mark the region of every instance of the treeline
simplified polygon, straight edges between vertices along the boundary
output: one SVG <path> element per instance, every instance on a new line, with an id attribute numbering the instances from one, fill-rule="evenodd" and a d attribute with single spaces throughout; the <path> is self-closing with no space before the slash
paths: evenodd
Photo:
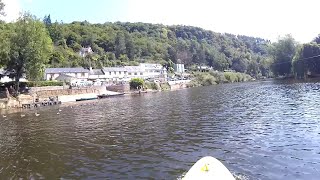
<path id="1" fill-rule="evenodd" d="M 20 77 L 25 73 L 30 80 L 42 80 L 44 67 L 88 67 L 99 68 L 109 66 L 136 65 L 140 62 L 157 62 L 172 68 L 172 63 L 184 63 L 187 67 L 193 65 L 207 65 L 218 71 L 229 70 L 248 74 L 255 78 L 264 77 L 289 76 L 304 77 L 309 74 L 319 74 L 319 57 L 312 57 L 320 54 L 319 46 L 320 37 L 315 38 L 313 43 L 298 45 L 290 35 L 286 36 L 273 43 L 265 39 L 238 35 L 217 33 L 196 27 L 178 25 L 174 26 L 167 26 L 159 24 L 137 23 L 123 23 L 119 22 L 99 24 L 91 24 L 87 21 L 68 23 L 51 22 L 50 14 L 41 20 L 29 14 L 24 14 L 14 23 L 0 22 L 0 65 L 6 69 L 12 77 Z M 78 54 L 82 47 L 91 47 L 94 53 L 83 58 Z"/>
<path id="2" fill-rule="evenodd" d="M 272 63 L 270 66 L 274 76 L 277 77 L 281 76 L 284 77 L 289 77 L 293 76 L 296 78 L 306 78 L 309 76 L 319 76 L 320 72 L 320 35 L 313 40 L 312 42 L 303 44 L 299 44 L 289 35 L 279 39 L 278 42 L 272 44 L 269 49 L 269 53 L 272 59 Z"/>
<path id="3" fill-rule="evenodd" d="M 45 17 L 43 21 L 54 44 L 54 48 L 51 58 L 47 65 L 51 67 L 58 67 L 91 66 L 95 68 L 106 66 L 117 66 L 127 64 L 135 64 L 135 62 L 156 62 L 164 64 L 183 63 L 188 66 L 194 64 L 211 66 L 215 69 L 220 71 L 228 69 L 232 69 L 238 72 L 248 73 L 254 76 L 260 75 L 265 76 L 269 76 L 268 57 L 268 48 L 270 41 L 258 38 L 217 33 L 196 27 L 186 26 L 167 26 L 158 24 L 138 23 L 124 23 L 118 22 L 114 23 L 94 24 L 87 22 L 60 23 L 56 22 L 52 23 L 50 15 Z M 78 53 L 82 47 L 91 47 L 95 53 L 88 56 L 84 59 L 79 56 Z"/>

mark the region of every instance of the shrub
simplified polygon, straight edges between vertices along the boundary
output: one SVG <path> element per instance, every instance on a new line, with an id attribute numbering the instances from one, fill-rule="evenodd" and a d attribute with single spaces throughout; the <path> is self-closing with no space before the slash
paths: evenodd
<path id="1" fill-rule="evenodd" d="M 144 87 L 148 89 L 156 90 L 160 89 L 159 88 L 157 84 L 158 83 L 152 82 L 145 82 Z"/>
<path id="2" fill-rule="evenodd" d="M 131 79 L 129 83 L 130 85 L 130 89 L 141 89 L 142 88 L 144 84 L 144 80 L 140 78 L 135 78 Z"/>
<path id="3" fill-rule="evenodd" d="M 167 83 L 162 83 L 161 82 L 160 87 L 162 91 L 167 91 L 171 89 L 170 85 Z"/>
<path id="4" fill-rule="evenodd" d="M 35 87 L 50 86 L 63 86 L 63 82 L 57 81 L 28 81 L 30 82 L 26 82 L 26 85 L 29 87 Z"/>

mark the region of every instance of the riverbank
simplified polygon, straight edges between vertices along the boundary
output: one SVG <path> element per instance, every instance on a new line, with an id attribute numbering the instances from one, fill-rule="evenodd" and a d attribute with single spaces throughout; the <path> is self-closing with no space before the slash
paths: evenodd
<path id="1" fill-rule="evenodd" d="M 244 73 L 234 72 L 224 72 L 214 71 L 210 71 L 208 72 L 192 72 L 191 75 L 192 80 L 188 86 L 191 87 L 207 86 L 219 84 L 227 83 L 242 82 L 252 81 L 256 80 L 249 75 Z"/>
<path id="2" fill-rule="evenodd" d="M 173 91 L 188 88 L 202 86 L 208 86 L 218 84 L 226 83 L 243 82 L 255 80 L 250 76 L 244 73 L 211 71 L 209 72 L 191 72 L 190 79 L 192 80 L 182 80 L 170 81 L 162 83 L 148 82 L 145 83 L 145 89 L 141 91 L 132 91 L 128 84 L 95 87 L 75 89 L 65 89 L 62 87 L 52 87 L 52 89 L 49 87 L 43 87 L 45 88 L 38 87 L 30 89 L 30 94 L 26 95 L 21 95 L 17 98 L 10 97 L 2 99 L 1 104 L 1 109 L 13 108 L 30 108 L 64 103 L 97 99 L 99 95 L 114 96 L 121 94 L 131 95 L 135 95 L 143 93 L 154 93 L 164 91 Z"/>

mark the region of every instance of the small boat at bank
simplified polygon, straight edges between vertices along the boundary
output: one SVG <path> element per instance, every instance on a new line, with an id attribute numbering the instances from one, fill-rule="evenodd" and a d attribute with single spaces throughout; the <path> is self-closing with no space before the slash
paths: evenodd
<path id="1" fill-rule="evenodd" d="M 76 99 L 76 101 L 83 101 L 94 100 L 98 98 L 96 97 L 93 97 L 89 98 L 84 98 Z"/>
<path id="2" fill-rule="evenodd" d="M 124 95 L 126 93 L 120 93 L 118 94 L 103 94 L 96 96 L 99 98 L 97 99 L 102 99 L 112 97 Z"/>
<path id="3" fill-rule="evenodd" d="M 213 157 L 209 156 L 202 158 L 195 163 L 182 179 L 185 180 L 231 180 L 235 180 L 235 179 L 231 173 L 220 161 Z"/>

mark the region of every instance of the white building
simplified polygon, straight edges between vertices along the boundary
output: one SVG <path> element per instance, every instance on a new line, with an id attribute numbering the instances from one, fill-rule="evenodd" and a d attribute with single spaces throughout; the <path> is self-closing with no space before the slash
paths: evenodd
<path id="1" fill-rule="evenodd" d="M 114 67 L 105 67 L 102 69 L 90 69 L 90 70 L 82 68 L 47 68 L 45 72 L 45 80 L 55 80 L 61 75 L 66 75 L 71 77 L 75 77 L 78 80 L 82 81 L 103 82 L 110 83 L 129 82 L 133 78 L 151 79 L 152 80 L 166 81 L 167 77 L 167 70 L 159 64 L 154 64 L 142 63 L 138 66 L 134 66 Z"/>
<path id="2" fill-rule="evenodd" d="M 80 52 L 79 53 L 80 56 L 83 57 L 87 56 L 88 54 L 92 54 L 93 52 L 91 47 L 87 47 L 89 48 L 81 48 Z"/>
<path id="3" fill-rule="evenodd" d="M 177 73 L 184 73 L 185 71 L 185 69 L 184 64 L 174 64 L 174 71 Z"/>
<path id="4" fill-rule="evenodd" d="M 118 82 L 127 81 L 127 72 L 126 68 L 122 67 L 105 67 L 104 66 L 103 71 L 105 75 L 106 82 L 110 82 L 108 83 L 114 82 Z"/>
<path id="5" fill-rule="evenodd" d="M 89 71 L 89 75 L 88 80 L 95 81 L 97 80 L 102 81 L 106 80 L 106 75 L 103 70 L 104 69 L 94 69 L 90 68 Z"/>
<path id="6" fill-rule="evenodd" d="M 87 81 L 89 77 L 89 73 L 90 71 L 81 67 L 82 68 L 46 68 L 45 73 L 45 80 L 54 80 L 61 75 L 67 75 L 76 78 L 80 80 Z"/>
<path id="7" fill-rule="evenodd" d="M 146 79 L 146 78 L 159 79 L 166 79 L 167 77 L 167 71 L 165 67 L 164 67 L 160 64 L 152 64 L 146 63 L 142 63 L 141 62 L 140 67 L 144 73 L 143 77 Z"/>
<path id="8" fill-rule="evenodd" d="M 133 78 L 151 79 L 155 80 L 166 81 L 167 75 L 167 71 L 163 66 L 159 64 L 154 64 L 142 63 L 138 66 L 134 66 L 114 67 L 107 67 L 103 68 L 103 70 L 106 76 L 106 81 L 113 82 L 128 82 Z"/>

